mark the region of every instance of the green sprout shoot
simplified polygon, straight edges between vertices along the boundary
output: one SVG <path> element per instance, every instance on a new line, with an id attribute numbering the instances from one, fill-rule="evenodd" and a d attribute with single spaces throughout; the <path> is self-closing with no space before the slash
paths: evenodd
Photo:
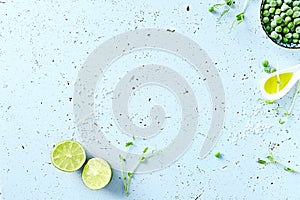
<path id="1" fill-rule="evenodd" d="M 232 24 L 230 28 L 231 31 L 237 23 L 237 25 L 238 25 L 242 23 L 244 21 L 244 17 L 247 6 L 249 2 L 249 0 L 245 0 L 245 1 L 242 11 L 238 14 L 236 15 L 235 19 Z"/>
<path id="2" fill-rule="evenodd" d="M 208 12 L 214 12 L 217 8 L 227 6 L 230 8 L 231 8 L 233 4 L 232 0 L 225 0 L 225 2 L 223 3 L 218 3 L 211 6 L 210 6 L 208 10 L 210 11 Z"/>
<path id="3" fill-rule="evenodd" d="M 281 162 L 275 159 L 275 158 L 271 152 L 266 158 L 268 159 L 266 160 L 264 160 L 259 158 L 257 162 L 260 164 L 267 165 L 273 163 L 273 164 L 277 164 L 283 167 L 285 171 L 293 173 L 300 173 L 300 171 L 287 166 Z"/>
<path id="4" fill-rule="evenodd" d="M 120 159 L 122 163 L 122 176 L 124 189 L 126 196 L 129 196 L 129 192 L 131 181 L 134 175 L 134 174 L 141 163 L 144 163 L 146 160 L 154 155 L 154 152 L 146 157 L 146 152 L 147 154 L 149 148 L 148 147 L 144 148 L 141 155 L 138 159 L 138 161 L 133 170 L 126 173 L 125 168 L 126 157 L 129 147 L 133 146 L 134 144 L 135 138 L 133 138 L 133 141 L 130 141 L 125 144 L 126 151 L 124 156 L 120 155 L 119 156 Z"/>
<path id="5" fill-rule="evenodd" d="M 210 7 L 209 6 L 209 10 L 208 8 L 209 12 L 215 12 L 216 9 L 220 7 L 225 7 L 225 8 L 220 15 L 220 18 L 219 16 L 218 21 L 229 12 L 233 5 L 233 1 L 231 0 L 225 0 L 225 2 L 223 3 L 219 3 L 215 4 Z"/>

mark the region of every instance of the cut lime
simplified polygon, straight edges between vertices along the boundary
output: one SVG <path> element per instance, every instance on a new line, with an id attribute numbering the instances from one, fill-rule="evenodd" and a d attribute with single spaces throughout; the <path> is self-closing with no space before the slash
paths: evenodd
<path id="1" fill-rule="evenodd" d="M 51 159 L 54 166 L 63 171 L 70 172 L 76 171 L 77 170 L 82 167 L 82 166 L 86 160 L 86 154 L 84 149 L 81 144 L 75 141 L 67 140 L 57 144 L 54 148 L 51 153 Z"/>
<path id="2" fill-rule="evenodd" d="M 107 161 L 104 160 L 100 158 L 91 158 L 84 167 L 82 174 L 82 179 L 85 185 L 89 188 L 94 190 L 101 189 L 108 185 L 112 177 L 112 171 L 110 166 Z"/>

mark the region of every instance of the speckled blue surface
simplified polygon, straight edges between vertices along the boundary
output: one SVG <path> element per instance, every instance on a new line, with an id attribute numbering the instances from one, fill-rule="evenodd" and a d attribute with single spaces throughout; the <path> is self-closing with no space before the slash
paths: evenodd
<path id="1" fill-rule="evenodd" d="M 275 144 L 274 154 L 284 162 L 295 168 L 300 170 L 299 129 L 300 104 L 298 100 L 290 120 L 284 125 L 280 125 L 271 110 L 273 106 L 261 107 L 257 100 L 260 96 L 259 83 L 264 75 L 260 64 L 263 59 L 268 58 L 274 65 L 278 62 L 280 67 L 284 68 L 300 63 L 300 52 L 281 48 L 270 42 L 261 29 L 259 19 L 259 1 L 252 1 L 248 8 L 245 21 L 229 34 L 229 27 L 235 14 L 242 8 L 244 2 L 236 1 L 236 8 L 218 23 L 215 16 L 207 11 L 208 3 L 203 1 L 179 1 L 163 0 L 143 1 L 139 0 L 123 1 L 119 0 L 103 1 L 8 1 L 0 4 L 0 164 L 0 199 L 127 199 L 178 199 L 182 200 L 197 199 L 300 199 L 300 174 L 292 174 L 284 171 L 282 167 L 275 165 L 263 166 L 256 163 L 257 159 L 264 157 Z M 91 191 L 84 186 L 80 177 L 80 172 L 70 173 L 61 172 L 51 165 L 50 152 L 54 144 L 64 139 L 81 139 L 76 133 L 73 118 L 72 100 L 74 85 L 80 66 L 91 52 L 104 41 L 126 31 L 144 27 L 172 29 L 189 37 L 201 45 L 215 62 L 222 78 L 226 96 L 226 117 L 223 131 L 217 145 L 212 151 L 222 151 L 223 159 L 216 159 L 211 153 L 203 161 L 198 158 L 199 148 L 203 141 L 206 128 L 207 119 L 200 117 L 199 133 L 190 147 L 182 157 L 167 168 L 152 173 L 136 175 L 132 181 L 130 197 L 125 197 L 119 172 L 115 171 L 111 184 L 105 189 L 98 191 Z M 204 110 L 208 101 L 207 96 L 198 89 L 192 78 L 191 85 Z M 180 69 L 182 61 L 169 59 L 169 63 L 176 69 Z M 148 113 L 143 106 L 132 108 L 132 113 Z M 168 106 L 168 99 L 173 97 L 163 96 L 157 101 Z M 279 101 L 282 105 L 289 104 L 290 94 Z M 139 99 L 150 92 L 146 89 L 140 91 Z M 162 91 L 158 88 L 154 88 L 154 96 Z M 192 76 L 194 72 L 187 70 L 185 76 Z M 143 102 L 133 98 L 134 105 Z M 144 54 L 145 59 L 156 59 L 150 57 Z"/>

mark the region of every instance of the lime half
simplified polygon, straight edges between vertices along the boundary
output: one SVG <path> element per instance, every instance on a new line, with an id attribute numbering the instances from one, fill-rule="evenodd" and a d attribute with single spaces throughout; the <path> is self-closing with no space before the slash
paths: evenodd
<path id="1" fill-rule="evenodd" d="M 91 158 L 84 167 L 82 174 L 82 179 L 85 185 L 89 188 L 95 190 L 101 189 L 108 185 L 112 177 L 112 171 L 110 166 L 107 161 L 104 160 L 100 158 Z"/>
<path id="2" fill-rule="evenodd" d="M 54 166 L 63 171 L 70 172 L 76 171 L 77 170 L 82 167 L 82 166 L 86 160 L 86 154 L 84 149 L 81 144 L 75 141 L 67 140 L 57 144 L 54 148 L 51 153 L 51 159 Z"/>

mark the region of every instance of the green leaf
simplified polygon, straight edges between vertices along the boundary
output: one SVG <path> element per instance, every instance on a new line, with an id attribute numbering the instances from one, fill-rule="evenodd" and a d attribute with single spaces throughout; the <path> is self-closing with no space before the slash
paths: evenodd
<path id="1" fill-rule="evenodd" d="M 225 0 L 227 6 L 232 7 L 233 3 L 233 1 L 231 0 Z"/>
<path id="2" fill-rule="evenodd" d="M 268 104 L 274 104 L 275 102 L 275 100 L 265 100 L 265 103 Z"/>
<path id="3" fill-rule="evenodd" d="M 266 157 L 272 162 L 275 162 L 275 160 L 273 156 L 270 155 Z"/>
<path id="4" fill-rule="evenodd" d="M 223 155 L 219 152 L 217 152 L 213 155 L 217 158 L 221 158 L 222 156 Z"/>
<path id="5" fill-rule="evenodd" d="M 133 141 L 129 141 L 131 142 L 127 142 L 125 145 L 126 148 L 133 145 L 134 144 Z"/>
<path id="6" fill-rule="evenodd" d="M 260 159 L 259 158 L 257 162 L 260 164 L 264 164 L 265 165 L 268 163 L 264 160 Z"/>
<path id="7" fill-rule="evenodd" d="M 143 162 L 147 159 L 146 158 L 145 156 L 141 156 L 139 159 L 139 162 Z"/>
<path id="8" fill-rule="evenodd" d="M 288 172 L 297 172 L 295 170 L 289 167 L 285 167 L 284 170 Z"/>
<path id="9" fill-rule="evenodd" d="M 237 15 L 236 16 L 237 23 L 240 24 L 243 22 L 244 18 L 244 12 L 243 12 L 241 13 L 240 13 Z"/>
<path id="10" fill-rule="evenodd" d="M 283 124 L 287 122 L 285 121 L 280 119 L 279 122 L 279 124 Z"/>
<path id="11" fill-rule="evenodd" d="M 148 150 L 150 148 L 147 147 L 143 150 L 143 154 L 145 154 Z"/>
<path id="12" fill-rule="evenodd" d="M 133 173 L 132 172 L 128 172 L 128 177 L 130 177 L 130 179 L 133 175 Z"/>

